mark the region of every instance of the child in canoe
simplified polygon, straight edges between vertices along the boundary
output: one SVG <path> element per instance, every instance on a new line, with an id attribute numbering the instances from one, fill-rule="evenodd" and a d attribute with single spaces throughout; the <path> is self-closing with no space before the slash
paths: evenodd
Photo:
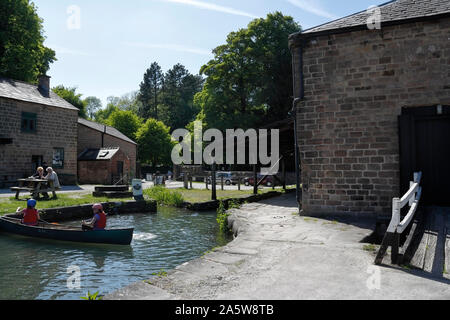
<path id="1" fill-rule="evenodd" d="M 83 221 L 82 224 L 82 229 L 85 230 L 95 230 L 93 231 L 103 230 L 106 228 L 107 216 L 105 212 L 103 211 L 103 207 L 102 205 L 97 203 L 92 206 L 94 217 L 89 221 Z"/>
<path id="2" fill-rule="evenodd" d="M 23 217 L 21 221 L 24 225 L 34 226 L 38 225 L 40 218 L 38 210 L 35 209 L 36 205 L 36 200 L 30 198 L 27 202 L 27 208 L 22 210 L 21 210 L 20 206 L 17 210 L 16 213 L 21 215 L 22 213 Z"/>

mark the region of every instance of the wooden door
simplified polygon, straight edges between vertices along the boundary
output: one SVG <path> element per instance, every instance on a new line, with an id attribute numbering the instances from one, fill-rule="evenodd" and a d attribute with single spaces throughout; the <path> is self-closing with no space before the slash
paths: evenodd
<path id="1" fill-rule="evenodd" d="M 401 191 L 403 195 L 409 187 L 409 182 L 412 178 L 413 173 L 422 170 L 423 174 L 421 183 L 422 187 L 422 194 L 421 203 L 427 205 L 450 206 L 450 108 L 444 108 L 438 115 L 435 107 L 429 107 L 425 108 L 412 108 L 405 110 L 399 120 L 400 132 Z"/>
<path id="2" fill-rule="evenodd" d="M 445 206 L 450 204 L 450 117 L 442 117 L 438 118 L 418 118 L 415 123 L 416 131 L 416 169 L 423 171 L 422 188 L 423 202 L 427 204 Z"/>

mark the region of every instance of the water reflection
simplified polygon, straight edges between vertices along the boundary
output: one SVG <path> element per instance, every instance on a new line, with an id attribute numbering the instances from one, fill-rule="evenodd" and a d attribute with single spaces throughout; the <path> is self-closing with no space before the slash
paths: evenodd
<path id="1" fill-rule="evenodd" d="M 147 279 L 152 273 L 163 269 L 168 270 L 187 261 L 200 256 L 206 251 L 214 247 L 226 244 L 229 240 L 219 232 L 215 213 L 198 213 L 170 208 L 160 208 L 158 215 L 145 215 L 141 214 L 113 216 L 108 219 L 108 227 L 117 228 L 134 227 L 135 231 L 131 245 L 127 246 L 87 244 L 34 239 L 0 233 L 0 299 L 78 299 L 89 291 L 105 294 L 136 281 Z M 81 274 L 81 290 L 68 289 L 67 280 L 70 275 L 66 269 L 71 266 L 79 266 Z M 81 222 L 77 221 L 69 224 L 76 225 Z"/>

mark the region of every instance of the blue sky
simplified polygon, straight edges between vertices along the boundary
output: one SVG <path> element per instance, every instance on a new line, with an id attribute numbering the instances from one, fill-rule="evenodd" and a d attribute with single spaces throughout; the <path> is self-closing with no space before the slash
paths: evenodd
<path id="1" fill-rule="evenodd" d="M 264 17 L 271 12 L 278 11 L 291 16 L 305 29 L 357 12 L 382 3 L 374 0 L 181 0 L 33 0 L 38 9 L 39 16 L 44 19 L 45 45 L 55 50 L 58 61 L 52 64 L 48 74 L 52 77 L 51 85 L 76 86 L 83 97 L 98 96 L 105 104 L 107 96 L 120 96 L 138 89 L 144 73 L 153 61 L 157 61 L 165 72 L 177 63 L 184 64 L 191 73 L 197 74 L 201 66 L 212 58 L 211 51 L 215 47 L 224 43 L 228 33 L 246 27 L 251 20 L 258 17 Z"/>

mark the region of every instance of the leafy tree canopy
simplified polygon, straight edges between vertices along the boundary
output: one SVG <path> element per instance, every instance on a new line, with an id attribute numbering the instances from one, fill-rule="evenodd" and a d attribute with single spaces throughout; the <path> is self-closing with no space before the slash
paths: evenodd
<path id="1" fill-rule="evenodd" d="M 202 109 L 197 118 L 203 121 L 206 126 L 220 129 L 257 127 L 263 124 L 286 118 L 291 105 L 292 89 L 292 78 L 291 57 L 288 45 L 288 36 L 301 30 L 300 26 L 290 17 L 276 11 L 265 18 L 256 19 L 249 23 L 248 27 L 229 34 L 225 44 L 213 49 L 214 58 L 201 68 L 200 73 L 207 76 L 206 82 L 201 92 L 196 94 L 193 102 Z"/>
<path id="2" fill-rule="evenodd" d="M 37 14 L 35 5 L 28 0 L 0 0 L 0 76 L 28 82 L 36 83 L 39 75 L 47 72 L 51 63 L 56 61 L 56 56 L 53 50 L 44 46 L 45 39 L 43 29 L 42 20 Z"/>
<path id="3" fill-rule="evenodd" d="M 190 74 L 188 70 L 181 64 L 176 64 L 172 69 L 168 70 L 164 77 L 164 90 L 162 94 L 162 103 L 159 108 L 160 110 L 160 119 L 172 130 L 185 127 L 190 121 L 194 120 L 200 109 L 194 104 L 194 95 L 201 90 L 203 83 L 203 78 L 200 76 Z"/>
<path id="4" fill-rule="evenodd" d="M 138 130 L 142 124 L 142 119 L 138 117 L 135 113 L 131 111 L 119 110 L 114 110 L 110 115 L 105 122 L 106 125 L 112 126 L 131 139 L 135 141 L 136 139 L 136 134 Z"/>
<path id="5" fill-rule="evenodd" d="M 76 91 L 77 87 L 68 88 L 70 87 L 65 87 L 62 85 L 58 85 L 60 86 L 57 86 L 52 89 L 57 95 L 73 105 L 79 109 L 79 116 L 83 118 L 87 118 L 86 109 L 86 105 L 85 101 L 81 99 L 82 94 L 77 94 Z"/>
<path id="6" fill-rule="evenodd" d="M 95 115 L 96 112 L 102 108 L 102 103 L 100 99 L 96 97 L 92 96 L 88 97 L 84 100 L 84 103 L 86 107 L 86 111 L 90 119 L 93 119 Z"/>
<path id="7" fill-rule="evenodd" d="M 120 110 L 116 105 L 109 103 L 106 107 L 106 108 L 98 110 L 95 114 L 94 116 L 94 120 L 97 122 L 104 124 L 106 124 L 106 122 L 109 117 L 112 113 L 116 111 L 120 111 Z"/>
<path id="8" fill-rule="evenodd" d="M 138 129 L 136 136 L 136 141 L 138 144 L 138 154 L 141 162 L 150 164 L 154 166 L 161 165 L 172 165 L 171 154 L 174 143 L 171 138 L 168 127 L 163 122 L 150 118 Z"/>

